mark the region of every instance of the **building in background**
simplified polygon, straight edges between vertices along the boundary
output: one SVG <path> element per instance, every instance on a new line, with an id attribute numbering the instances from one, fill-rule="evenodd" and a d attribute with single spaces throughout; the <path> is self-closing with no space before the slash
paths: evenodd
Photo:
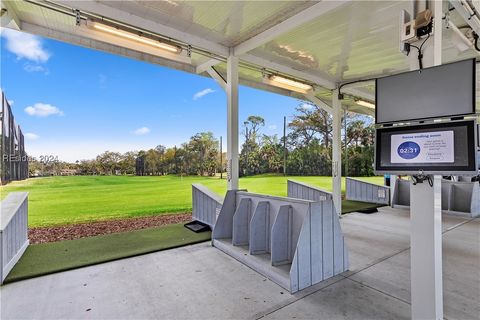
<path id="1" fill-rule="evenodd" d="M 0 118 L 1 131 L 0 144 L 1 158 L 0 177 L 0 181 L 2 185 L 15 180 L 23 180 L 28 178 L 28 162 L 27 155 L 25 151 L 24 140 L 24 136 L 20 127 L 15 122 L 14 117 L 7 99 L 3 91 L 2 90 L 1 95 L 2 104 Z"/>

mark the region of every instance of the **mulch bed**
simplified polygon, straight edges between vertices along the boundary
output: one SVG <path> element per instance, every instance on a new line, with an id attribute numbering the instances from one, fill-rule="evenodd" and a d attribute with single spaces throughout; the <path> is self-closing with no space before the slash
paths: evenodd
<path id="1" fill-rule="evenodd" d="M 130 218 L 117 220 L 111 220 L 98 222 L 77 224 L 61 226 L 28 228 L 28 236 L 31 244 L 35 244 L 75 239 L 113 233 L 123 232 L 155 227 L 171 224 L 185 223 L 192 220 L 191 212 L 182 214 L 162 215 L 134 218 Z"/>

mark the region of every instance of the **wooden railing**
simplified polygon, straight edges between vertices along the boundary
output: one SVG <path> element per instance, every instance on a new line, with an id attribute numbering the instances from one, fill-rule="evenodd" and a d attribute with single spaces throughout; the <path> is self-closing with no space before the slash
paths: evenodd
<path id="1" fill-rule="evenodd" d="M 3 282 L 8 274 L 21 257 L 28 246 L 29 242 L 28 237 L 28 193 L 24 192 L 13 192 L 8 195 L 1 203 L 0 230 L 0 284 Z"/>

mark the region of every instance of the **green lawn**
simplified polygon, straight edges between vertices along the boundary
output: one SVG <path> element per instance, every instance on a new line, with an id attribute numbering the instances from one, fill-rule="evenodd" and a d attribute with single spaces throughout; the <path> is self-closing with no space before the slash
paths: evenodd
<path id="1" fill-rule="evenodd" d="M 7 193 L 15 191 L 29 191 L 29 227 L 57 225 L 104 220 L 112 218 L 132 217 L 165 213 L 186 212 L 191 210 L 191 183 L 201 183 L 223 196 L 226 189 L 226 180 L 221 180 L 217 177 L 180 177 L 171 175 L 158 177 L 116 176 L 80 176 L 36 178 L 11 183 L 6 186 L 0 188 L 1 198 L 5 197 Z M 272 175 L 253 176 L 240 179 L 240 187 L 252 192 L 285 196 L 287 191 L 286 178 L 282 176 Z M 312 184 L 327 190 L 331 190 L 331 177 L 289 177 L 289 178 Z M 383 184 L 383 177 L 370 177 L 361 179 L 372 183 Z"/>

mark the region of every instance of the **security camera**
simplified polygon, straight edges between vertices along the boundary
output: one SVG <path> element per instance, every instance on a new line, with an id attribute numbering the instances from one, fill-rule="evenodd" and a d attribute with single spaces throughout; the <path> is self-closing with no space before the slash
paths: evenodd
<path id="1" fill-rule="evenodd" d="M 401 41 L 407 43 L 412 43 L 416 41 L 421 37 L 431 33 L 433 24 L 432 23 L 432 11 L 428 9 L 418 13 L 414 19 L 403 24 L 402 26 Z"/>
<path id="2" fill-rule="evenodd" d="M 415 22 L 416 36 L 419 37 L 419 38 L 432 32 L 432 14 L 431 10 L 428 9 L 421 12 L 416 15 Z"/>

